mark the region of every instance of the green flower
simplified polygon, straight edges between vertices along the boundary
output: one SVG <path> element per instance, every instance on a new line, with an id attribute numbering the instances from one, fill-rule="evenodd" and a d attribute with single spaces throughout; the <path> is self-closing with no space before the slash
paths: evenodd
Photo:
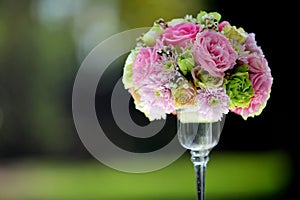
<path id="1" fill-rule="evenodd" d="M 138 54 L 138 50 L 136 49 L 135 49 L 131 51 L 131 52 L 128 56 L 125 63 L 123 74 L 122 81 L 124 85 L 125 89 L 133 88 L 134 87 L 132 77 L 132 65 L 134 61 L 137 54 Z"/>
<path id="2" fill-rule="evenodd" d="M 209 28 L 207 29 L 211 29 L 218 30 L 218 22 L 220 21 L 221 17 L 221 15 L 219 13 L 215 12 L 210 12 L 208 13 L 204 11 L 201 11 L 197 16 L 197 17 L 196 21 L 201 24 L 204 29 Z"/>
<path id="3" fill-rule="evenodd" d="M 207 20 L 213 20 L 219 22 L 221 18 L 221 15 L 217 12 L 210 12 L 208 13 L 204 11 L 201 11 L 197 16 L 197 21 L 202 24 L 206 24 L 207 22 Z"/>
<path id="4" fill-rule="evenodd" d="M 238 107 L 245 108 L 249 106 L 251 99 L 254 95 L 254 89 L 253 89 L 251 81 L 249 80 L 248 69 L 249 69 L 247 65 L 243 65 L 245 66 L 240 66 L 234 69 L 233 73 L 229 76 L 225 83 L 226 91 L 227 95 L 230 97 L 230 101 L 229 105 L 233 110 L 236 106 Z"/>
<path id="5" fill-rule="evenodd" d="M 164 30 L 161 26 L 160 24 L 155 24 L 147 33 L 146 32 L 142 38 L 142 40 L 146 45 L 151 47 L 155 45 L 156 44 L 156 40 L 162 33 L 163 35 Z"/>
<path id="6" fill-rule="evenodd" d="M 244 30 L 244 29 L 240 27 L 241 28 L 236 28 L 236 26 L 232 26 L 228 24 L 224 27 L 223 27 L 222 31 L 224 35 L 228 38 L 238 42 L 240 44 L 244 44 L 248 36 L 248 35 Z"/>
<path id="7" fill-rule="evenodd" d="M 217 88 L 222 86 L 223 82 L 223 77 L 215 77 L 210 74 L 209 73 L 209 72 L 203 69 L 202 70 L 200 66 L 196 67 L 192 70 L 192 75 L 194 83 L 196 87 L 205 88 Z"/>
<path id="8" fill-rule="evenodd" d="M 178 67 L 179 65 L 180 70 L 183 74 L 184 75 L 185 75 L 191 71 L 195 64 L 194 59 L 192 53 L 188 50 L 187 50 L 184 52 L 178 57 L 177 61 Z"/>

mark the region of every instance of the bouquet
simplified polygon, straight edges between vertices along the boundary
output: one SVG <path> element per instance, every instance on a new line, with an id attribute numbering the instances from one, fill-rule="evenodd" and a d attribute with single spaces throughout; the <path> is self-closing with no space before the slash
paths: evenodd
<path id="1" fill-rule="evenodd" d="M 205 121 L 217 121 L 221 119 L 222 115 L 231 112 L 238 114 L 244 119 L 260 115 L 269 98 L 273 81 L 270 68 L 262 50 L 255 40 L 255 34 L 246 32 L 243 28 L 234 26 L 227 21 L 221 21 L 221 15 L 216 12 L 210 12 L 200 11 L 195 19 L 191 14 L 181 18 L 173 19 L 167 22 L 162 19 L 155 21 L 153 27 L 147 32 L 142 34 L 137 40 L 136 47 L 132 49 L 125 62 L 122 79 L 124 86 L 133 97 L 136 108 L 144 113 L 149 120 L 165 119 L 167 114 L 176 114 L 177 109 L 196 109 L 198 118 Z"/>

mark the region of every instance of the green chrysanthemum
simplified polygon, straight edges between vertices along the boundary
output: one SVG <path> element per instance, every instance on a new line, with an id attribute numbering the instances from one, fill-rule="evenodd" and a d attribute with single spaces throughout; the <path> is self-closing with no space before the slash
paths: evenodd
<path id="1" fill-rule="evenodd" d="M 245 66 L 240 66 L 236 68 L 233 72 L 228 78 L 225 83 L 227 95 L 230 97 L 230 101 L 229 105 L 233 110 L 236 106 L 239 107 L 244 108 L 248 107 L 254 94 L 254 89 L 253 89 L 251 81 L 249 79 L 248 69 L 249 69 L 247 65 L 243 65 Z"/>

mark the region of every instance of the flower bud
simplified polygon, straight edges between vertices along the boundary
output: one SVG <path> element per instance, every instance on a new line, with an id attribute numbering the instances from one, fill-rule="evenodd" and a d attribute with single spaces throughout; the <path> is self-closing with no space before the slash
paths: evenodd
<path id="1" fill-rule="evenodd" d="M 239 43 L 240 44 L 244 44 L 248 36 L 248 35 L 244 30 L 244 29 L 240 27 L 241 28 L 236 28 L 236 26 L 232 26 L 228 24 L 229 25 L 225 25 L 222 29 L 223 34 L 230 39 L 231 39 Z"/>
<path id="2" fill-rule="evenodd" d="M 222 86 L 223 82 L 223 77 L 217 77 L 213 76 L 207 71 L 203 69 L 199 66 L 192 70 L 192 75 L 194 82 L 195 86 L 202 88 L 202 89 L 207 88 L 217 88 Z"/>
<path id="3" fill-rule="evenodd" d="M 164 30 L 161 26 L 160 24 L 155 24 L 147 33 L 146 32 L 142 38 L 142 40 L 146 45 L 151 47 L 155 45 L 156 44 L 156 40 L 164 31 Z"/>
<path id="4" fill-rule="evenodd" d="M 125 62 L 123 74 L 122 80 L 125 89 L 133 88 L 134 86 L 132 76 L 133 75 L 132 66 L 138 52 L 137 48 L 131 51 L 131 52 L 128 56 Z"/>
<path id="5" fill-rule="evenodd" d="M 195 64 L 194 58 L 192 54 L 189 50 L 186 50 L 185 52 L 178 57 L 177 62 L 178 65 L 180 70 L 183 74 L 184 75 L 185 75 L 191 71 Z"/>

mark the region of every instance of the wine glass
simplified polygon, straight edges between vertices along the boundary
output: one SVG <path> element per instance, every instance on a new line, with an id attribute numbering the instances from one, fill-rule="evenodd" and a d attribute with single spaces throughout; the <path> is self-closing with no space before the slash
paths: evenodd
<path id="1" fill-rule="evenodd" d="M 177 110 L 177 118 L 178 138 L 181 145 L 185 148 L 190 150 L 191 156 L 191 161 L 193 162 L 196 175 L 197 193 L 197 200 L 205 200 L 205 184 L 206 166 L 209 159 L 209 154 L 213 147 L 215 147 L 218 143 L 222 129 L 224 125 L 226 115 L 224 113 L 221 120 L 212 122 L 206 121 L 201 120 L 198 114 L 198 109 L 193 109 L 190 108 L 186 109 L 181 109 Z"/>

